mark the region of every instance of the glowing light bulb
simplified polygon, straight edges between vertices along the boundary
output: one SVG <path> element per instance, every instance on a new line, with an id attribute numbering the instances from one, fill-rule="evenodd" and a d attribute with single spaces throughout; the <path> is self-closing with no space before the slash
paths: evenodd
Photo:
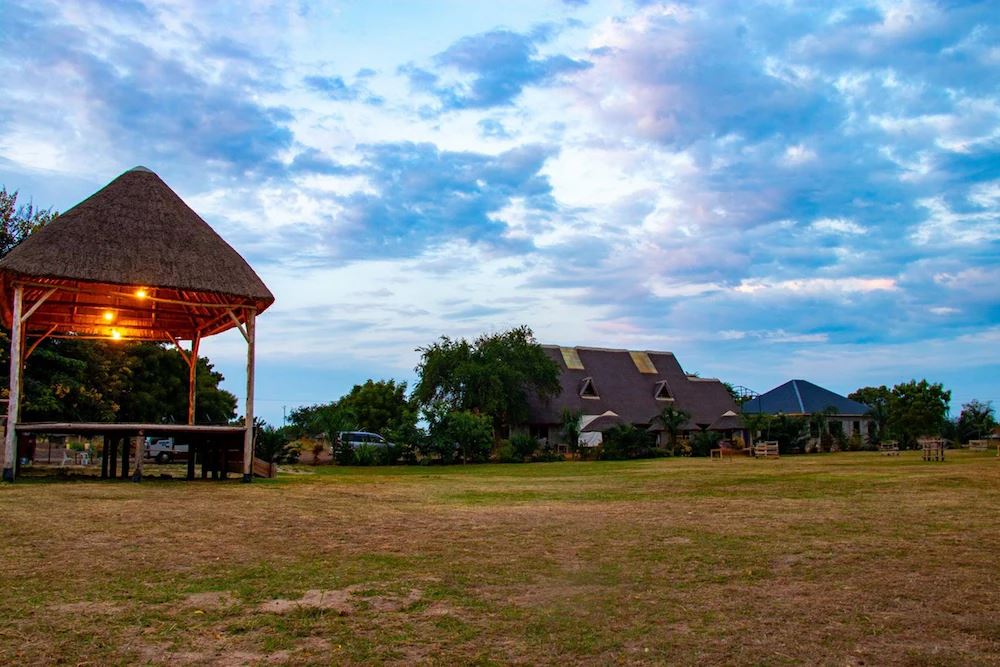
<path id="1" fill-rule="evenodd" d="M 146 289 L 144 288 L 138 288 L 135 292 L 135 296 L 140 299 L 142 299 L 146 298 L 148 294 Z"/>
<path id="2" fill-rule="evenodd" d="M 112 311 L 105 311 L 103 314 L 103 319 L 108 322 L 110 322 L 114 319 L 114 315 Z"/>
<path id="3" fill-rule="evenodd" d="M 120 332 L 116 329 L 112 329 L 111 332 L 111 338 L 114 340 L 120 340 L 122 336 Z"/>

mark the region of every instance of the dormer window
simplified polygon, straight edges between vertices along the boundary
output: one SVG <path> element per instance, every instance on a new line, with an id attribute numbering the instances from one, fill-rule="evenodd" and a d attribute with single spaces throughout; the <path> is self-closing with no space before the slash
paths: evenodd
<path id="1" fill-rule="evenodd" d="M 588 399 L 600 399 L 599 395 L 597 392 L 591 377 L 587 377 L 582 381 L 579 393 L 580 397 Z"/>
<path id="2" fill-rule="evenodd" d="M 674 400 L 670 392 L 666 381 L 658 381 L 655 386 L 655 399 L 659 401 L 672 401 Z"/>

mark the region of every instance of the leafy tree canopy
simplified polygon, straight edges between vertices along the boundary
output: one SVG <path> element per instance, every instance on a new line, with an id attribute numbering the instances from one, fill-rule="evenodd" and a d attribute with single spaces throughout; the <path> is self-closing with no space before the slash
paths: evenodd
<path id="1" fill-rule="evenodd" d="M 869 415 L 875 423 L 875 433 L 868 436 L 875 442 L 881 440 L 886 431 L 892 395 L 892 391 L 884 385 L 874 387 L 863 387 L 849 394 L 848 398 L 869 406 Z"/>
<path id="2" fill-rule="evenodd" d="M 156 343 L 120 343 L 66 339 L 50 339 L 43 342 L 26 362 L 22 416 L 26 421 L 73 421 L 171 423 L 183 423 L 187 421 L 188 367 L 176 351 Z M 226 424 L 236 416 L 237 397 L 219 386 L 225 377 L 216 371 L 205 357 L 198 359 L 196 390 L 195 421 L 201 424 Z M 2 335 L 0 342 L 0 367 L 3 371 L 0 381 L 6 384 L 9 364 L 7 337 Z"/>
<path id="3" fill-rule="evenodd" d="M 42 227 L 56 217 L 57 213 L 50 209 L 42 210 L 36 209 L 32 203 L 25 205 L 17 206 L 18 192 L 8 193 L 4 186 L 0 191 L 0 257 L 3 257 L 34 231 Z"/>
<path id="4" fill-rule="evenodd" d="M 997 424 L 993 407 L 989 401 L 983 402 L 975 399 L 962 405 L 962 410 L 957 420 L 956 426 L 957 436 L 962 443 L 974 439 L 979 439 L 988 435 Z"/>
<path id="5" fill-rule="evenodd" d="M 947 390 L 939 383 L 929 383 L 926 379 L 919 381 L 913 380 L 893 386 L 889 407 L 887 426 L 894 437 L 898 438 L 902 446 L 909 447 L 915 445 L 917 437 L 924 436 L 939 435 L 945 423 L 949 407 L 951 392 Z"/>
<path id="6" fill-rule="evenodd" d="M 417 369 L 419 379 L 413 393 L 414 399 L 423 407 L 441 403 L 451 411 L 471 411 L 492 416 L 495 432 L 505 425 L 517 424 L 527 419 L 530 395 L 538 395 L 544 399 L 557 395 L 560 389 L 558 365 L 548 358 L 528 327 L 522 326 L 502 333 L 484 334 L 471 343 L 463 339 L 455 340 L 445 337 L 427 347 L 418 349 L 423 354 Z"/>
<path id="7" fill-rule="evenodd" d="M 353 415 L 360 429 L 378 433 L 392 440 L 398 434 L 414 427 L 417 420 L 417 411 L 406 395 L 407 383 L 393 380 L 382 380 L 376 381 L 369 379 L 363 384 L 355 385 L 350 392 L 338 401 L 339 408 L 347 410 Z"/>

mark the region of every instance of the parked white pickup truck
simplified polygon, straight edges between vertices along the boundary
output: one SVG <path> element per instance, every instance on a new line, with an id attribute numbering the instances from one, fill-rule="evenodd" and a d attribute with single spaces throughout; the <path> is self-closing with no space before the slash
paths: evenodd
<path id="1" fill-rule="evenodd" d="M 145 458 L 152 460 L 158 463 L 164 464 L 187 459 L 189 449 L 187 444 L 176 444 L 173 438 L 168 438 L 155 440 L 148 438 L 145 450 Z"/>

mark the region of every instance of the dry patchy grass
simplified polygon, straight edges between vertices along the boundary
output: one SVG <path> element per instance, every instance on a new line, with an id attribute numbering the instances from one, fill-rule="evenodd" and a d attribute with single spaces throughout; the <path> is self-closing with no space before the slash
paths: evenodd
<path id="1" fill-rule="evenodd" d="M 723 463 L 696 460 L 383 469 L 314 468 L 256 484 L 166 481 L 142 483 L 29 481 L 0 488 L 0 664 L 331 664 L 389 663 L 478 664 L 1000 664 L 1000 459 L 961 451 L 944 463 L 924 463 L 915 455 L 845 454 Z"/>

